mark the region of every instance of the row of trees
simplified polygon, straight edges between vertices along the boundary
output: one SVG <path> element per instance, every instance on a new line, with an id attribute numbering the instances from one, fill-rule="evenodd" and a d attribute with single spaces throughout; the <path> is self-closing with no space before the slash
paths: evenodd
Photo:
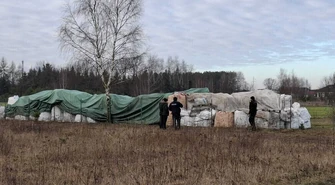
<path id="1" fill-rule="evenodd" d="M 281 94 L 289 94 L 293 95 L 294 98 L 301 99 L 305 100 L 307 98 L 311 98 L 308 93 L 308 92 L 311 88 L 311 86 L 308 80 L 304 78 L 296 76 L 293 70 L 290 74 L 284 69 L 280 69 L 280 71 L 278 75 L 277 74 L 277 79 L 269 78 L 265 79 L 263 83 L 264 86 L 268 89 L 276 91 Z"/>
<path id="2" fill-rule="evenodd" d="M 304 88 L 310 89 L 312 87 L 307 79 L 296 76 L 294 72 L 289 73 L 284 69 L 280 69 L 280 71 L 277 77 L 277 79 L 269 78 L 265 79 L 263 83 L 264 86 L 268 89 L 280 92 L 280 93 L 289 94 L 295 94 L 299 93 L 300 90 Z"/>
<path id="3" fill-rule="evenodd" d="M 160 58 L 156 56 L 150 56 L 146 57 L 141 57 L 135 60 L 123 63 L 125 68 L 121 73 L 117 71 L 112 75 L 112 82 L 110 85 L 111 93 L 135 96 L 143 94 L 178 91 L 193 88 L 197 88 L 208 87 L 211 92 L 218 92 L 231 93 L 249 90 L 251 88 L 244 78 L 243 73 L 239 72 L 194 72 L 193 67 L 177 57 L 170 57 L 166 60 Z M 82 62 L 76 62 L 62 68 L 57 68 L 48 63 L 40 63 L 28 71 L 22 71 L 22 65 L 17 65 L 13 62 L 9 63 L 2 57 L 0 64 L 0 101 L 7 101 L 8 96 L 13 94 L 26 95 L 49 89 L 74 89 L 92 93 L 104 93 L 104 88 L 99 73 Z M 266 78 L 263 83 L 266 88 L 282 94 L 291 94 L 298 98 L 306 98 L 310 89 L 310 83 L 305 78 L 301 78 L 295 75 L 293 71 L 289 73 L 282 68 L 276 78 Z M 322 86 L 332 85 L 335 81 L 335 73 L 322 79 Z"/>
<path id="4" fill-rule="evenodd" d="M 117 70 L 112 74 L 111 83 L 109 87 L 111 93 L 135 96 L 143 94 L 179 91 L 191 88 L 199 88 L 208 87 L 211 92 L 224 92 L 229 93 L 243 91 L 249 88 L 241 72 L 206 72 L 202 73 L 198 72 L 193 72 L 193 67 L 177 57 L 170 57 L 165 61 L 156 56 L 149 56 L 147 57 L 142 57 L 122 63 L 123 67 L 122 73 Z M 32 68 L 28 71 L 22 73 L 22 69 L 21 65 L 16 66 L 14 62 L 9 65 L 3 57 L 0 67 L 0 77 L 1 89 L 0 93 L 1 101 L 7 101 L 8 96 L 13 94 L 26 95 L 49 89 L 74 89 L 91 93 L 104 93 L 105 90 L 99 74 L 95 69 L 90 67 L 87 63 L 78 61 L 62 68 L 57 68 L 48 63 L 41 63 Z"/>

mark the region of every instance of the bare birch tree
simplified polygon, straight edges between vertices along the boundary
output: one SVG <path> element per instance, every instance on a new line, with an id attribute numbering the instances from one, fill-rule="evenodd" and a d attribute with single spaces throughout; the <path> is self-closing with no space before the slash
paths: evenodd
<path id="1" fill-rule="evenodd" d="M 135 58 L 140 54 L 138 53 L 141 43 L 142 33 L 139 21 L 142 11 L 141 0 L 75 0 L 66 5 L 62 24 L 59 31 L 60 43 L 63 51 L 70 51 L 74 59 L 84 62 L 88 62 L 89 66 L 95 69 L 101 78 L 105 91 L 107 103 L 107 118 L 110 122 L 110 98 L 109 94 L 113 75 L 118 68 L 118 63 L 128 58 Z"/>

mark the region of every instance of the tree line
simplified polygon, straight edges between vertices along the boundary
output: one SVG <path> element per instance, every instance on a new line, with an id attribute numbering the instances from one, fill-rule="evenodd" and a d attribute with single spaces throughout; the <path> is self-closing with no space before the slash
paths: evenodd
<path id="1" fill-rule="evenodd" d="M 277 92 L 281 94 L 291 94 L 295 99 L 300 100 L 304 100 L 308 101 L 310 100 L 314 100 L 317 98 L 313 95 L 313 91 L 311 94 L 311 86 L 308 80 L 304 78 L 300 77 L 297 76 L 294 72 L 295 71 L 288 72 L 284 69 L 280 69 L 280 71 L 278 75 L 277 74 L 277 79 L 272 78 L 268 78 L 264 80 L 263 84 L 266 88 Z M 320 86 L 319 88 L 335 85 L 335 71 L 334 73 L 329 75 L 330 76 L 324 76 L 321 80 Z"/>
<path id="2" fill-rule="evenodd" d="M 166 60 L 153 56 L 143 57 L 142 57 L 123 62 L 113 74 L 110 86 L 111 93 L 133 96 L 137 96 L 141 94 L 162 93 L 186 90 L 190 88 L 202 88 L 207 87 L 212 92 L 219 92 L 230 93 L 244 91 L 249 89 L 248 85 L 244 78 L 243 73 L 239 72 L 227 72 L 223 71 L 213 72 L 194 72 L 193 67 L 177 57 L 170 57 Z M 50 63 L 42 62 L 27 71 L 22 70 L 22 64 L 16 65 L 14 62 L 8 63 L 3 56 L 0 65 L 0 101 L 7 101 L 8 96 L 17 95 L 28 95 L 39 92 L 43 90 L 62 89 L 67 89 L 83 91 L 93 94 L 101 94 L 105 92 L 99 73 L 84 62 L 78 61 L 70 64 L 65 67 L 56 67 Z"/>
<path id="3" fill-rule="evenodd" d="M 110 85 L 111 93 L 124 95 L 135 96 L 143 94 L 172 92 L 185 90 L 191 88 L 202 88 L 207 87 L 212 92 L 216 93 L 220 92 L 225 93 L 231 93 L 251 90 L 253 88 L 245 80 L 243 73 L 239 72 L 228 72 L 224 71 L 210 72 L 195 72 L 192 65 L 187 64 L 184 60 L 181 60 L 177 57 L 169 57 L 165 60 L 153 55 L 137 58 L 130 61 L 123 61 L 121 66 L 113 73 L 112 82 Z M 13 62 L 9 63 L 3 56 L 0 63 L 0 101 L 7 101 L 8 96 L 17 95 L 28 95 L 39 92 L 43 90 L 62 89 L 67 89 L 84 91 L 93 94 L 102 94 L 105 90 L 99 74 L 92 68 L 87 63 L 78 61 L 67 65 L 66 67 L 58 67 L 46 62 L 41 62 L 27 71 L 22 70 L 22 64 L 17 65 Z M 297 99 L 302 99 L 306 100 L 306 96 L 311 87 L 309 82 L 304 78 L 299 77 L 292 72 L 288 73 L 285 69 L 280 69 L 277 79 L 271 78 L 265 79 L 263 83 L 266 89 L 269 89 L 281 94 L 291 94 Z M 321 82 L 322 87 L 333 84 L 335 81 L 334 74 L 324 77 Z M 309 100 L 314 97 L 308 97 Z"/>
<path id="4" fill-rule="evenodd" d="M 306 98 L 310 99 L 314 97 L 309 96 L 308 92 L 311 88 L 311 85 L 308 80 L 302 77 L 298 77 L 293 70 L 290 74 L 284 69 L 280 69 L 278 76 L 277 74 L 277 79 L 272 78 L 268 78 L 264 80 L 263 84 L 266 88 L 280 93 L 281 94 L 290 94 L 296 99 L 306 100 Z"/>

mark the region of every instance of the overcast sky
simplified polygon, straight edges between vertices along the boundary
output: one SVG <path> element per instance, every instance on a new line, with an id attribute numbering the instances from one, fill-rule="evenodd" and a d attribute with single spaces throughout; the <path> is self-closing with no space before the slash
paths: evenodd
<path id="1" fill-rule="evenodd" d="M 141 20 L 146 38 L 145 42 L 151 53 L 165 59 L 169 56 L 177 56 L 193 66 L 198 71 L 239 71 L 243 72 L 248 83 L 255 82 L 256 88 L 262 88 L 262 82 L 266 77 L 276 78 L 281 67 L 309 80 L 313 88 L 319 88 L 322 77 L 335 73 L 335 0 L 329 0 L 190 0 L 143 0 L 143 16 Z M 26 69 L 35 66 L 37 62 L 46 61 L 58 66 L 62 66 L 68 62 L 60 53 L 57 37 L 57 30 L 61 23 L 62 7 L 66 0 L 0 0 L 0 57 L 4 57 L 9 61 L 20 62 L 24 59 Z"/>

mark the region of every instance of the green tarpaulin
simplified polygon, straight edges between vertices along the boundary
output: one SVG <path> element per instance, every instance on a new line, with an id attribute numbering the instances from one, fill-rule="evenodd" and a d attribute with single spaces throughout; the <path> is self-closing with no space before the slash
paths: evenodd
<path id="1" fill-rule="evenodd" d="M 107 113 L 106 98 L 105 94 L 94 95 L 84 92 L 73 90 L 55 89 L 57 90 L 49 90 L 40 92 L 32 95 L 20 97 L 15 104 L 6 106 L 6 116 L 12 117 L 16 115 L 20 115 L 27 116 L 36 114 L 36 112 L 51 112 L 52 106 L 58 106 L 61 110 L 75 115 L 80 114 L 100 122 L 105 122 L 107 118 Z M 154 94 L 150 94 L 133 97 L 122 95 L 110 94 L 111 100 L 111 117 L 113 122 L 122 122 L 137 123 L 150 124 L 159 122 L 159 116 L 158 103 L 165 97 L 167 97 L 173 93 L 156 93 Z M 182 91 L 186 94 L 199 93 L 205 93 L 209 92 L 208 88 L 193 88 L 188 90 Z"/>

